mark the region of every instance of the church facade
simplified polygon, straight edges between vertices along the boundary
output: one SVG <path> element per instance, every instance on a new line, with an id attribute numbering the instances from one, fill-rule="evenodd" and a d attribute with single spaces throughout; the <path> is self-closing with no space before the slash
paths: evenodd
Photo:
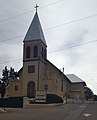
<path id="1" fill-rule="evenodd" d="M 55 66 L 48 60 L 47 59 L 47 46 L 46 42 L 42 29 L 39 19 L 37 11 L 36 11 L 35 15 L 29 28 L 23 42 L 23 67 L 18 71 L 19 77 L 18 79 L 11 80 L 10 79 L 9 84 L 6 89 L 6 97 L 16 97 L 20 96 L 27 97 L 35 97 L 35 92 L 38 91 L 45 91 L 48 93 L 56 94 L 64 99 L 68 96 L 68 98 L 73 99 L 77 98 L 78 99 L 84 99 L 84 90 L 85 82 L 78 82 L 78 84 L 76 84 L 72 83 L 68 77 Z"/>

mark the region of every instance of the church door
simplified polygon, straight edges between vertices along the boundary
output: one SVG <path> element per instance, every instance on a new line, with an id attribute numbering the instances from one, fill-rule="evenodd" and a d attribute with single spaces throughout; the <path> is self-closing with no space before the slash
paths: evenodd
<path id="1" fill-rule="evenodd" d="M 27 96 L 30 97 L 35 97 L 35 83 L 32 81 L 30 81 L 27 86 Z"/>

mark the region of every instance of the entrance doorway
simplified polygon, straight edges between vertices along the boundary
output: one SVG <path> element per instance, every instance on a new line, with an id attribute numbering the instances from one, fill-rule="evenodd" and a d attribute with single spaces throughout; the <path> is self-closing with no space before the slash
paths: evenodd
<path id="1" fill-rule="evenodd" d="M 36 82 L 30 81 L 27 86 L 27 97 L 31 97 L 29 98 L 33 97 L 34 99 L 35 95 L 35 83 Z"/>

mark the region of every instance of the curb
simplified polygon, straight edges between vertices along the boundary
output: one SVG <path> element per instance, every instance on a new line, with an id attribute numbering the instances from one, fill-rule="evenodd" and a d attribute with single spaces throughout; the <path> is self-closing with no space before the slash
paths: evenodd
<path id="1" fill-rule="evenodd" d="M 23 107 L 25 108 L 49 108 L 59 106 L 65 104 L 63 103 L 60 103 L 56 104 L 28 104 Z"/>
<path id="2" fill-rule="evenodd" d="M 0 112 L 7 112 L 2 108 L 0 108 Z"/>

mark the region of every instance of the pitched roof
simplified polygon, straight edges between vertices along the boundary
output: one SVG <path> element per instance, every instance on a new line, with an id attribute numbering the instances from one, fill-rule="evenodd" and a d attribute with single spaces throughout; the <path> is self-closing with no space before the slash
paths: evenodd
<path id="1" fill-rule="evenodd" d="M 84 81 L 75 75 L 73 74 L 66 74 L 67 78 L 72 82 L 70 83 L 82 83 L 86 84 Z"/>
<path id="2" fill-rule="evenodd" d="M 40 22 L 38 15 L 38 13 L 36 12 L 31 24 L 24 39 L 24 41 L 27 41 L 25 42 L 30 41 L 40 40 L 46 45 L 45 37 L 44 36 Z"/>

